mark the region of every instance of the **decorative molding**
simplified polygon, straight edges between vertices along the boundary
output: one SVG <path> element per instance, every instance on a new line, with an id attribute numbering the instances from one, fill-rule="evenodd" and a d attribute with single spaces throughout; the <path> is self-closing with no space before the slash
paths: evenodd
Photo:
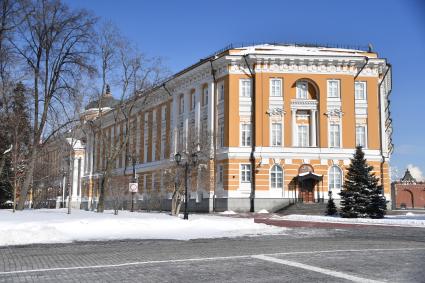
<path id="1" fill-rule="evenodd" d="M 292 99 L 291 102 L 291 109 L 294 110 L 302 109 L 309 110 L 317 110 L 318 102 L 317 100 L 305 99 Z"/>
<path id="2" fill-rule="evenodd" d="M 332 118 L 333 116 L 333 118 L 337 117 L 338 118 L 342 118 L 342 117 L 344 114 L 345 113 L 338 109 L 333 109 L 329 110 L 324 114 L 328 116 L 328 118 Z"/>
<path id="3" fill-rule="evenodd" d="M 281 107 L 270 107 L 266 112 L 267 115 L 269 115 L 269 117 L 276 116 L 284 117 L 282 116 L 286 114 L 286 111 Z"/>

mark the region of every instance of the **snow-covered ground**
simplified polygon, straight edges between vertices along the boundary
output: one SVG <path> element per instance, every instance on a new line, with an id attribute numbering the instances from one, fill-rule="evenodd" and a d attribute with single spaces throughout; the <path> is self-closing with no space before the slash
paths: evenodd
<path id="1" fill-rule="evenodd" d="M 116 217 L 111 210 L 104 213 L 98 213 L 79 210 L 73 210 L 71 215 L 66 214 L 66 209 L 53 210 L 41 209 L 39 210 L 29 210 L 13 213 L 9 210 L 0 210 L 0 246 L 11 245 L 18 245 L 40 243 L 62 243 L 76 241 L 81 241 L 123 239 L 167 239 L 186 240 L 200 238 L 207 238 L 230 237 L 278 234 L 285 234 L 285 228 L 276 227 L 254 223 L 254 219 L 225 217 L 205 214 L 189 214 L 189 221 L 163 213 L 146 213 L 122 211 Z"/>
<path id="2" fill-rule="evenodd" d="M 421 227 L 425 228 L 425 214 L 406 213 L 405 215 L 392 215 L 386 216 L 382 219 L 356 218 L 344 218 L 327 216 L 305 215 L 289 215 L 280 217 L 275 215 L 272 219 L 290 220 L 299 221 L 329 222 L 338 223 L 344 223 L 367 224 L 387 225 L 402 226 L 408 226 Z"/>

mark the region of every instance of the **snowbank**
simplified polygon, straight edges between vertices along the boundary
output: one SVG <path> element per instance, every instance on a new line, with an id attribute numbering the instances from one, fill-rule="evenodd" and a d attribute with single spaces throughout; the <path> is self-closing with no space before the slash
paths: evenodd
<path id="1" fill-rule="evenodd" d="M 367 224 L 387 225 L 400 226 L 408 226 L 421 227 L 425 228 L 425 214 L 415 214 L 409 213 L 405 215 L 391 215 L 381 219 L 357 218 L 344 218 L 328 216 L 301 215 L 290 215 L 281 217 L 277 216 L 272 217 L 272 219 L 303 221 L 321 222 L 344 223 Z"/>
<path id="2" fill-rule="evenodd" d="M 108 240 L 125 239 L 166 239 L 185 240 L 202 238 L 234 237 L 285 233 L 285 229 L 261 224 L 256 224 L 253 219 L 241 218 L 234 218 L 197 214 L 189 214 L 189 221 L 163 213 L 145 213 L 122 211 L 116 217 L 111 210 L 104 213 L 98 213 L 79 210 L 73 210 L 71 215 L 66 214 L 66 209 L 54 210 L 41 209 L 43 210 L 29 210 L 13 213 L 9 210 L 0 210 L 0 246 L 11 245 L 18 245 L 40 243 L 62 243 L 76 241 Z"/>

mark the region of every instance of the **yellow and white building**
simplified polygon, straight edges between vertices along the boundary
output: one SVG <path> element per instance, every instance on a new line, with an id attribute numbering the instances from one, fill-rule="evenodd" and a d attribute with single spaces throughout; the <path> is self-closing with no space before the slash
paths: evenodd
<path id="1" fill-rule="evenodd" d="M 175 153 L 184 149 L 183 141 L 190 130 L 196 130 L 202 135 L 209 133 L 213 139 L 212 170 L 214 185 L 202 186 L 190 181 L 190 208 L 197 211 L 228 210 L 243 211 L 267 209 L 273 211 L 294 200 L 309 202 L 327 200 L 329 190 L 338 199 L 348 164 L 357 144 L 364 146 L 365 156 L 384 186 L 385 196 L 390 200 L 389 160 L 392 150 L 391 134 L 392 130 L 389 108 L 389 96 L 391 89 L 391 65 L 376 53 L 369 51 L 333 48 L 265 44 L 238 48 L 229 48 L 204 59 L 176 74 L 161 84 L 145 92 L 153 98 L 148 106 L 137 105 L 130 120 L 135 130 L 130 132 L 130 143 L 137 155 L 136 171 L 139 177 L 139 199 L 141 206 L 153 191 L 161 192 L 166 204 L 171 194 L 162 187 L 161 173 L 172 163 Z M 85 143 L 84 170 L 82 175 L 83 189 L 80 198 L 83 203 L 95 201 L 99 177 L 97 173 L 102 164 L 102 147 L 97 136 L 89 132 Z M 132 175 L 132 166 L 123 152 L 116 162 L 114 178 L 126 186 Z M 104 114 L 104 124 L 112 140 L 123 132 L 125 122 L 117 123 Z"/>

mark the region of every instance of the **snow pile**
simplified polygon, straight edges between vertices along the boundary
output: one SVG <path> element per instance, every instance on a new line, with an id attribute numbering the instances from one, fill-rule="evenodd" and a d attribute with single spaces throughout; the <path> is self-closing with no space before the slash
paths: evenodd
<path id="1" fill-rule="evenodd" d="M 408 226 L 421 227 L 425 228 L 425 214 L 414 214 L 410 214 L 402 215 L 393 215 L 387 216 L 382 219 L 358 218 L 344 218 L 328 216 L 302 215 L 291 215 L 280 217 L 276 216 L 271 219 L 288 220 L 300 221 L 323 222 L 341 223 L 364 224 L 388 225 L 399 226 Z"/>
<path id="2" fill-rule="evenodd" d="M 227 215 L 236 215 L 237 213 L 231 210 L 226 210 L 228 211 L 221 212 L 218 214 Z"/>
<path id="3" fill-rule="evenodd" d="M 201 238 L 212 238 L 278 234 L 283 233 L 286 229 L 254 223 L 254 219 L 242 218 L 234 218 L 197 214 L 189 214 L 189 221 L 163 213 L 145 213 L 121 211 L 118 216 L 113 215 L 112 211 L 106 211 L 104 214 L 79 210 L 73 210 L 71 215 L 66 214 L 66 209 L 52 210 L 42 209 L 44 210 L 29 210 L 13 213 L 9 210 L 0 210 L 0 246 L 11 245 L 18 245 L 40 243 L 62 243 L 76 241 L 86 241 L 128 239 L 166 239 L 185 240 Z"/>
<path id="4" fill-rule="evenodd" d="M 257 212 L 259 214 L 265 214 L 270 213 L 265 209 L 263 209 Z"/>

